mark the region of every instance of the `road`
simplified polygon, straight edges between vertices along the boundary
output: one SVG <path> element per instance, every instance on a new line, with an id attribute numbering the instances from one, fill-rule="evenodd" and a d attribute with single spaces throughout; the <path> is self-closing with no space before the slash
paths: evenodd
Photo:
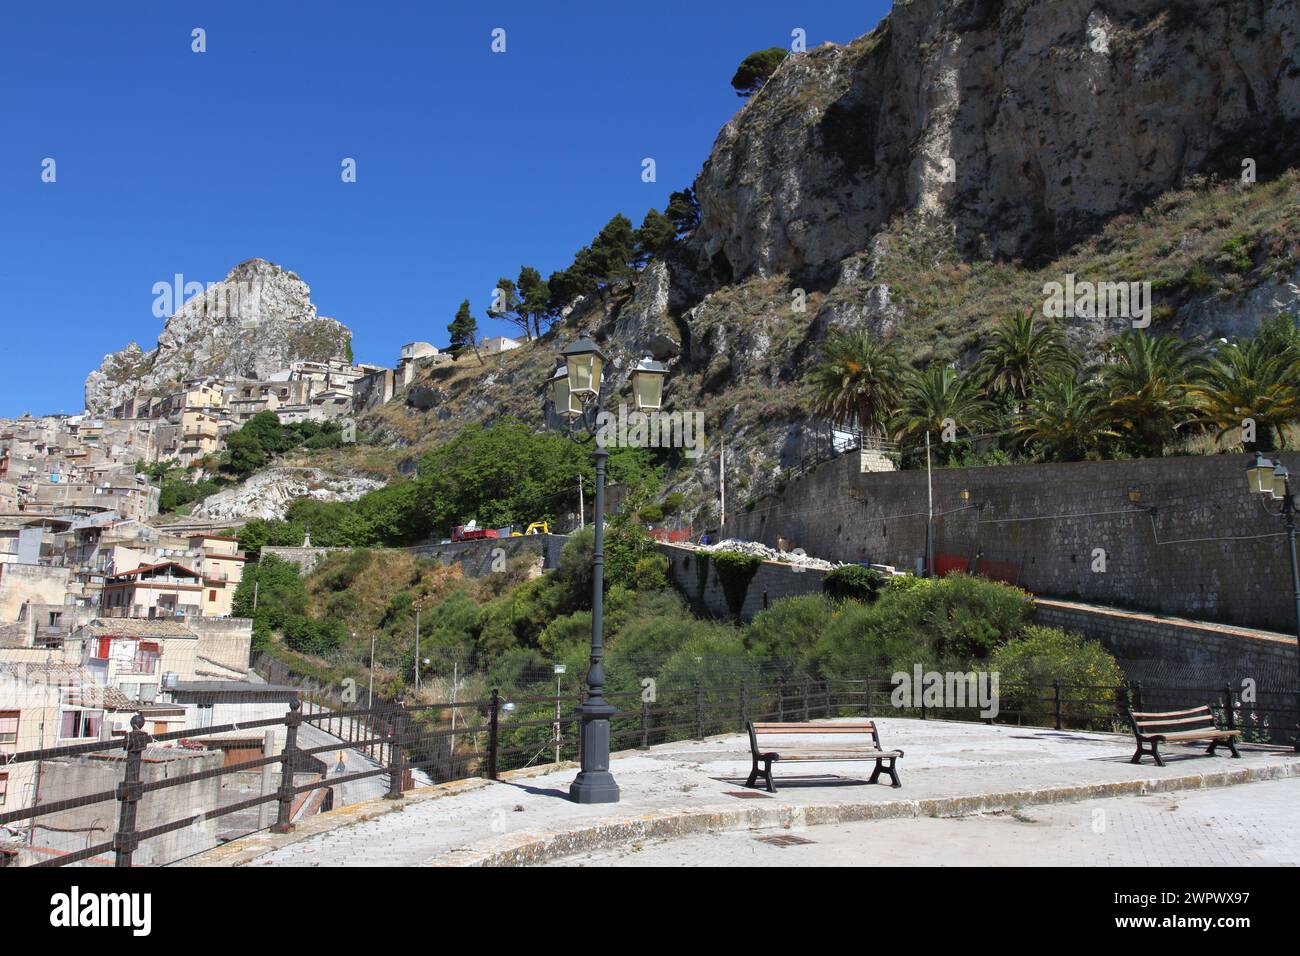
<path id="1" fill-rule="evenodd" d="M 789 830 L 730 831 L 681 839 L 640 843 L 568 857 L 550 864 L 554 866 L 977 866 L 1284 866 L 1300 864 L 1300 780 L 1288 779 L 1214 789 L 1026 807 L 1021 811 L 948 818 L 924 818 L 829 825 Z M 792 837 L 810 842 L 778 846 L 766 841 L 773 837 Z"/>

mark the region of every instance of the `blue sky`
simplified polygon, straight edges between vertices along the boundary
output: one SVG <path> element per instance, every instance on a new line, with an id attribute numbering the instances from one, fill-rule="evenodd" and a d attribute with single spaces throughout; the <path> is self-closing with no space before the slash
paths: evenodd
<path id="1" fill-rule="evenodd" d="M 0 416 L 81 410 L 83 377 L 107 354 L 134 340 L 151 349 L 163 323 L 152 315 L 153 285 L 181 272 L 189 281 L 218 282 L 238 261 L 261 256 L 295 271 L 310 285 L 317 309 L 352 328 L 357 360 L 391 365 L 404 341 L 446 342 L 446 326 L 462 298 L 470 298 L 484 333 L 509 332 L 482 317 L 496 280 L 529 263 L 546 274 L 562 266 L 618 210 L 639 223 L 644 211 L 694 179 L 719 129 L 741 104 L 728 83 L 738 61 L 754 49 L 788 44 L 792 28 L 804 28 L 810 47 L 825 41 L 844 42 L 870 30 L 889 9 L 886 2 L 570 3 L 550 14 L 535 3 L 335 2 L 133 0 L 125 4 L 81 1 L 54 5 L 7 3 L 0 7 L 0 318 L 4 331 L 4 374 L 0 376 Z M 57 183 L 41 182 L 41 162 L 49 156 L 57 161 Z M 339 180 L 343 157 L 357 160 L 357 183 Z M 641 182 L 642 158 L 656 159 L 657 183 Z M 491 30 L 506 29 L 506 53 L 491 53 Z M 191 52 L 193 28 L 206 29 L 207 52 Z"/>

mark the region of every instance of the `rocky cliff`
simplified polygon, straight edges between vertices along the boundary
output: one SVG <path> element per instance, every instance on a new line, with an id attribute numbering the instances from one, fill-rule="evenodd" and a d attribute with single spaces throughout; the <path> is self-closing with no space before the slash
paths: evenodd
<path id="1" fill-rule="evenodd" d="M 306 283 L 294 273 L 261 259 L 252 259 L 236 265 L 224 279 L 189 299 L 167 320 L 155 347 L 147 352 L 135 343 L 105 357 L 99 369 L 90 373 L 85 384 L 86 409 L 103 414 L 138 391 L 144 395 L 159 394 L 186 379 L 205 376 L 259 377 L 285 368 L 295 360 L 320 361 L 347 356 L 352 333 L 335 319 L 318 316 Z"/>
<path id="2" fill-rule="evenodd" d="M 1236 178 L 1245 159 L 1255 159 L 1260 177 L 1295 164 L 1300 142 L 1300 7 L 1292 0 L 1050 0 L 896 0 L 892 13 L 874 31 L 843 47 L 828 44 L 788 60 L 722 131 L 696 185 L 703 217 L 692 244 L 704 268 L 723 280 L 778 273 L 824 275 L 846 257 L 864 250 L 880 228 L 899 214 L 923 213 L 947 227 L 966 254 L 1038 260 L 1082 239 L 1111 218 L 1203 171 Z"/>
<path id="3" fill-rule="evenodd" d="M 1300 9 L 1294 1 L 912 0 L 898 3 L 878 28 L 843 47 L 829 44 L 790 57 L 722 130 L 695 184 L 703 214 L 698 228 L 665 263 L 653 263 L 630 288 L 582 305 L 548 336 L 479 367 L 469 359 L 435 372 L 362 424 L 373 433 L 414 450 L 445 439 L 465 422 L 511 414 L 540 425 L 543 386 L 558 350 L 584 326 L 624 361 L 648 350 L 671 363 L 666 402 L 673 408 L 704 411 L 709 452 L 684 463 L 669 479 L 694 507 L 717 500 L 718 445 L 726 439 L 729 499 L 812 451 L 816 431 L 803 381 L 830 330 L 858 326 L 901 341 L 914 364 L 936 359 L 968 365 L 991 324 L 1018 312 L 1042 310 L 1044 285 L 1074 274 L 1097 281 L 1152 283 L 1151 331 L 1202 339 L 1250 334 L 1264 318 L 1300 308 Z M 1072 337 L 1089 348 L 1126 325 L 1075 316 L 1064 320 Z M 1247 159 L 1257 181 L 1241 181 Z"/>

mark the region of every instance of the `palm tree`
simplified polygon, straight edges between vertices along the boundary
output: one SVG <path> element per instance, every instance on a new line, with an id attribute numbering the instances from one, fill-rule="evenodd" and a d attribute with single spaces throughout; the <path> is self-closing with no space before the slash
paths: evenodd
<path id="1" fill-rule="evenodd" d="M 1107 343 L 1107 363 L 1102 367 L 1101 378 L 1107 400 L 1107 414 L 1115 431 L 1132 439 L 1153 457 L 1162 456 L 1165 445 L 1192 416 L 1194 412 L 1189 387 L 1194 375 L 1197 353 L 1187 342 L 1172 336 L 1151 336 L 1137 330 L 1127 330 Z"/>
<path id="2" fill-rule="evenodd" d="M 1261 450 L 1267 451 L 1286 446 L 1284 425 L 1300 419 L 1300 362 L 1286 349 L 1278 350 L 1278 344 L 1269 334 L 1257 334 L 1246 347 L 1234 344 L 1221 347 L 1215 356 L 1198 370 L 1197 382 L 1189 388 L 1199 413 L 1196 422 L 1215 428 L 1217 436 L 1242 429 L 1246 418 L 1253 419 L 1256 427 L 1256 441 L 1243 443 L 1247 451 Z"/>
<path id="3" fill-rule="evenodd" d="M 893 415 L 899 400 L 902 364 L 895 347 L 872 337 L 865 330 L 836 334 L 824 345 L 822 362 L 810 371 L 809 380 L 814 390 L 813 408 L 815 412 L 831 419 L 836 424 L 855 423 L 865 431 L 877 435 Z"/>
<path id="4" fill-rule="evenodd" d="M 928 432 L 941 434 L 949 423 L 968 431 L 987 424 L 990 414 L 990 407 L 984 399 L 974 376 L 961 374 L 952 366 L 934 363 L 922 371 L 913 371 L 908 375 L 904 389 L 902 407 L 895 423 L 896 429 L 901 437 L 916 437 Z"/>
<path id="5" fill-rule="evenodd" d="M 1080 363 L 1070 346 L 1064 332 L 1059 326 L 1039 321 L 1030 313 L 1022 313 L 1002 322 L 991 333 L 989 342 L 982 350 L 978 368 L 986 390 L 991 395 L 1007 394 L 1018 406 L 1028 397 L 1033 388 L 1052 374 L 1074 371 Z"/>
<path id="6" fill-rule="evenodd" d="M 1102 410 L 1102 401 L 1094 385 L 1082 381 L 1072 372 L 1058 372 L 1044 379 L 1030 394 L 1025 412 L 1015 426 L 1014 432 L 1018 439 L 1041 450 L 1047 458 L 1064 461 L 1084 460 L 1089 452 L 1097 448 L 1102 438 L 1117 437 L 1116 433 L 1099 424 Z"/>

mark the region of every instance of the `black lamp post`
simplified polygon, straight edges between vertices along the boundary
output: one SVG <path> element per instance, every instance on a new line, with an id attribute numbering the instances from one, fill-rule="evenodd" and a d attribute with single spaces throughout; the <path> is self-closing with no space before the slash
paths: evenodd
<path id="1" fill-rule="evenodd" d="M 583 432 L 596 440 L 593 456 L 595 466 L 592 631 L 587 700 L 577 708 L 580 722 L 580 771 L 570 788 L 570 799 L 580 804 L 618 803 L 620 791 L 610 771 L 610 721 L 616 710 L 602 697 L 605 682 L 603 632 L 603 518 L 607 452 L 601 439 L 599 418 L 604 366 L 608 358 L 584 332 L 578 340 L 563 350 L 564 362 L 549 379 L 550 397 L 557 415 L 567 421 L 567 434 L 576 440 L 583 440 Z M 634 399 L 638 410 L 649 411 L 660 408 L 666 367 L 646 357 L 633 368 L 631 375 Z"/>
<path id="2" fill-rule="evenodd" d="M 1300 721 L 1300 566 L 1297 562 L 1296 533 L 1296 513 L 1300 509 L 1299 494 L 1293 492 L 1288 471 L 1281 462 L 1272 462 L 1256 451 L 1255 460 L 1247 470 L 1248 487 L 1251 493 L 1260 495 L 1262 501 L 1282 501 L 1277 512 L 1284 520 L 1293 589 L 1296 619 L 1298 667 L 1296 698 L 1297 702 L 1297 717 Z M 1295 750 L 1300 753 L 1300 735 L 1294 741 Z"/>

